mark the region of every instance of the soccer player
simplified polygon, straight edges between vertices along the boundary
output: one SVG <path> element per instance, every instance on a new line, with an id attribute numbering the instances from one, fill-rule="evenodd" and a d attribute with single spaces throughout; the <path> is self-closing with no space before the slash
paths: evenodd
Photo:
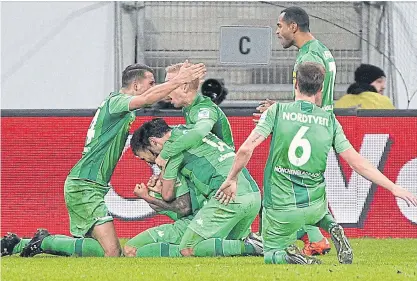
<path id="1" fill-rule="evenodd" d="M 200 82 L 199 80 L 195 80 L 187 84 L 172 91 L 169 96 L 174 107 L 179 108 L 183 108 L 182 112 L 187 125 L 192 125 L 186 135 L 180 137 L 172 143 L 167 143 L 155 161 L 160 167 L 164 167 L 166 163 L 169 159 L 190 148 L 196 142 L 200 142 L 210 131 L 214 134 L 230 147 L 234 148 L 234 144 L 230 125 L 226 116 L 222 110 L 209 98 L 198 93 Z M 169 81 L 177 75 L 183 63 L 168 66 L 166 69 L 166 81 Z"/>
<path id="2" fill-rule="evenodd" d="M 44 229 L 39 230 L 21 252 L 21 256 L 28 257 L 44 252 L 62 255 L 97 256 L 120 256 L 121 249 L 112 218 L 104 202 L 104 198 L 109 189 L 108 184 L 125 145 L 129 132 L 130 126 L 135 119 L 135 110 L 154 103 L 164 98 L 173 90 L 196 79 L 204 77 L 206 70 L 203 64 L 190 65 L 187 61 L 180 70 L 175 78 L 156 87 L 152 69 L 144 65 L 138 64 L 128 66 L 122 73 L 122 88 L 117 92 L 111 93 L 98 108 L 88 130 L 82 157 L 71 170 L 65 182 L 64 189 L 65 200 L 70 218 L 70 233 L 78 239 L 64 236 L 51 235 Z M 12 253 L 14 248 L 22 241 L 14 236 L 7 236 L 2 241 L 2 252 Z"/>
<path id="3" fill-rule="evenodd" d="M 332 54 L 328 48 L 310 33 L 309 22 L 309 15 L 301 8 L 295 6 L 282 10 L 278 20 L 276 33 L 281 44 L 286 49 L 295 46 L 299 50 L 293 70 L 293 75 L 294 97 L 295 95 L 295 89 L 296 71 L 299 64 L 307 61 L 320 63 L 325 69 L 325 77 L 324 79 L 322 93 L 316 96 L 316 104 L 327 111 L 333 111 L 333 100 L 336 72 L 336 64 Z M 309 255 L 324 254 L 330 251 L 330 244 L 317 227 L 307 226 L 304 228 L 308 234 L 308 239 L 302 228 L 297 236 L 305 242 L 305 246 L 303 252 Z M 261 113 L 274 103 L 270 100 L 262 101 L 258 109 Z M 261 114 L 253 114 L 258 117 Z"/>
<path id="4" fill-rule="evenodd" d="M 239 179 L 240 190 L 235 203 L 225 207 L 212 197 L 220 186 L 231 167 L 235 155 L 234 150 L 210 132 L 202 141 L 193 144 L 191 148 L 169 159 L 162 176 L 162 183 L 161 194 L 163 199 L 168 202 L 175 198 L 175 183 L 178 173 L 182 174 L 185 178 L 193 184 L 189 186 L 191 192 L 201 193 L 207 199 L 207 203 L 201 208 L 190 223 L 181 240 L 179 249 L 182 256 L 198 256 L 223 255 L 262 254 L 262 246 L 252 240 L 248 235 L 250 231 L 250 226 L 254 220 L 260 208 L 260 194 L 258 186 L 248 172 L 244 170 Z M 170 128 L 163 119 L 155 119 L 145 123 L 134 133 L 138 135 L 139 141 L 131 143 L 133 152 L 140 157 L 142 151 L 148 150 L 157 156 L 162 150 L 163 146 L 189 133 L 189 127 L 182 125 Z M 248 236 L 244 241 L 240 240 Z"/>
<path id="5" fill-rule="evenodd" d="M 193 214 L 201 208 L 206 200 L 204 196 L 191 193 L 187 181 L 183 176 L 179 174 L 175 186 L 175 199 L 170 202 L 163 201 L 160 194 L 161 182 L 157 176 L 152 176 L 147 185 L 143 184 L 137 184 L 134 191 L 135 195 L 144 200 L 159 214 L 166 215 L 174 221 L 173 223 L 160 225 L 146 230 L 128 241 L 124 247 L 124 252 L 125 256 L 134 257 L 151 257 L 180 256 L 179 245 L 183 235 L 193 217 Z M 147 152 L 141 151 L 138 155 L 142 155 Z"/>
<path id="6" fill-rule="evenodd" d="M 319 263 L 319 260 L 302 254 L 294 244 L 297 231 L 302 225 L 318 225 L 330 233 L 336 248 L 339 262 L 345 264 L 352 263 L 353 257 L 352 250 L 341 226 L 329 218 L 325 188 L 324 172 L 326 168 L 328 152 L 333 145 L 335 150 L 355 171 L 376 184 L 389 190 L 395 196 L 403 199 L 409 204 L 417 206 L 417 198 L 405 189 L 393 183 L 374 167 L 354 149 L 346 138 L 340 125 L 333 113 L 326 111 L 315 105 L 316 96 L 320 94 L 325 76 L 324 68 L 320 64 L 309 62 L 302 62 L 297 69 L 297 77 L 295 86 L 296 94 L 296 101 L 289 103 L 276 103 L 263 113 L 258 124 L 238 151 L 232 168 L 226 180 L 216 194 L 216 198 L 226 205 L 238 194 L 240 188 L 237 184 L 237 179 L 241 171 L 250 159 L 254 149 L 259 145 L 273 132 L 268 160 L 266 164 L 264 178 L 263 221 L 262 235 L 264 243 L 264 259 L 266 263 L 287 264 L 285 263 L 304 264 Z"/>

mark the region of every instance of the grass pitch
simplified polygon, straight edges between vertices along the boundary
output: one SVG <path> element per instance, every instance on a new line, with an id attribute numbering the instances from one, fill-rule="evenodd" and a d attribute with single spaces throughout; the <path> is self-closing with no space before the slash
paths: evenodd
<path id="1" fill-rule="evenodd" d="M 23 259 L 17 256 L 1 258 L 1 280 L 97 280 L 101 281 L 128 280 L 179 280 L 183 281 L 190 280 L 237 280 L 242 281 L 249 280 L 253 281 L 264 280 L 318 280 L 322 281 L 363 280 L 417 280 L 417 239 L 351 239 L 351 243 L 354 250 L 354 263 L 350 265 L 340 265 L 337 261 L 334 246 L 328 255 L 320 257 L 323 262 L 322 265 L 307 266 L 293 265 L 264 265 L 262 257 L 204 258 L 77 258 L 54 257 L 46 255 Z"/>

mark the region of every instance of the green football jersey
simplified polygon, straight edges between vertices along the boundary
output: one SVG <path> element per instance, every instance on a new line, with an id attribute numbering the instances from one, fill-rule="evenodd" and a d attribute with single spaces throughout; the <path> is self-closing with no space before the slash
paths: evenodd
<path id="1" fill-rule="evenodd" d="M 306 207 L 326 199 L 325 194 L 325 181 L 324 174 L 327 162 L 327 156 L 332 146 L 336 152 L 340 153 L 352 147 L 345 135 L 341 126 L 332 112 L 327 112 L 313 104 L 309 102 L 300 100 L 290 103 L 276 103 L 263 113 L 255 131 L 266 138 L 272 133 L 272 137 L 269 154 L 264 174 L 264 206 L 279 209 L 286 209 Z"/>
<path id="2" fill-rule="evenodd" d="M 186 121 L 186 124 L 190 126 L 194 125 L 198 122 L 207 122 L 209 126 L 213 126 L 211 132 L 226 144 L 234 149 L 234 143 L 230 124 L 225 114 L 211 99 L 200 94 L 198 94 L 191 105 L 183 108 L 183 115 Z M 161 157 L 164 159 L 168 159 L 186 150 L 192 146 L 194 142 L 194 138 L 184 135 L 175 142 L 171 142 L 166 144 L 161 152 Z"/>
<path id="3" fill-rule="evenodd" d="M 176 179 L 178 171 L 192 182 L 196 190 L 203 194 L 208 199 L 210 199 L 226 179 L 234 161 L 235 155 L 234 149 L 230 147 L 213 134 L 209 133 L 201 142 L 196 144 L 188 150 L 183 152 L 168 160 L 163 178 L 169 180 Z M 240 174 L 238 178 L 238 188 L 237 195 L 241 195 L 253 192 L 258 192 L 259 188 L 246 168 Z M 171 136 L 166 142 L 173 142 L 187 133 L 189 128 L 183 125 L 172 128 Z"/>
<path id="4" fill-rule="evenodd" d="M 322 108 L 327 111 L 333 111 L 333 103 L 336 72 L 336 64 L 332 54 L 326 46 L 319 41 L 315 39 L 313 39 L 304 44 L 299 50 L 294 67 L 293 74 L 293 85 L 295 88 L 296 73 L 297 67 L 300 63 L 305 62 L 315 62 L 319 63 L 324 66 L 326 72 L 325 77 L 323 84 L 322 97 Z"/>
<path id="5" fill-rule="evenodd" d="M 192 215 L 195 215 L 204 205 L 207 199 L 200 193 L 193 188 L 189 188 L 190 184 L 192 187 L 192 183 L 185 178 L 185 177 L 180 174 L 178 174 L 175 185 L 175 198 L 178 198 L 188 193 L 190 193 L 191 204 L 192 208 Z M 175 221 L 181 218 L 179 214 L 173 211 L 164 210 L 156 213 L 160 214 L 165 215 L 169 217 Z M 160 193 L 156 193 L 150 190 L 148 194 L 155 198 L 162 200 L 162 197 Z"/>
<path id="6" fill-rule="evenodd" d="M 99 184 L 103 186 L 107 186 L 118 161 L 124 149 L 129 132 L 130 126 L 135 119 L 135 113 L 129 110 L 129 103 L 133 96 L 119 93 L 111 93 L 102 103 L 98 108 L 88 130 L 83 152 L 82 157 L 69 172 L 69 177 L 88 180 Z"/>

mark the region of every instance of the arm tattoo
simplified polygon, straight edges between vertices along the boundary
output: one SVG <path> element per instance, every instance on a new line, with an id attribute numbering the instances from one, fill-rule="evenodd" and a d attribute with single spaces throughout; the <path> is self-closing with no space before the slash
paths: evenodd
<path id="1" fill-rule="evenodd" d="M 259 135 L 257 135 L 252 141 L 252 143 L 254 143 L 263 136 Z"/>
<path id="2" fill-rule="evenodd" d="M 174 201 L 169 202 L 151 197 L 146 199 L 146 200 L 155 211 L 162 211 L 163 210 L 168 211 L 172 211 L 180 215 L 181 216 L 185 216 L 190 215 L 192 211 L 191 204 L 190 194 L 188 193 L 187 193 L 173 200 Z M 154 206 L 158 208 L 158 210 L 152 207 Z"/>

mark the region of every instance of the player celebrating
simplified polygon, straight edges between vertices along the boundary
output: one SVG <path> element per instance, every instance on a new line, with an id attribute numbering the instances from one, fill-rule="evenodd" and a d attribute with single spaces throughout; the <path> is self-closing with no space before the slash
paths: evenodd
<path id="1" fill-rule="evenodd" d="M 301 7 L 290 7 L 281 11 L 278 21 L 276 33 L 280 42 L 285 49 L 295 46 L 299 49 L 293 71 L 293 85 L 295 89 L 295 73 L 299 64 L 307 61 L 320 63 L 325 69 L 325 77 L 324 79 L 322 93 L 316 97 L 316 104 L 327 111 L 333 111 L 333 100 L 336 72 L 336 63 L 331 53 L 327 47 L 313 36 L 310 32 L 309 23 L 309 16 Z M 305 242 L 303 252 L 308 255 L 319 254 L 324 254 L 330 251 L 330 245 L 325 237 L 321 233 L 317 227 L 309 226 L 304 226 L 308 234 L 308 239 L 304 234 L 306 232 L 301 229 L 297 236 Z M 275 102 L 267 100 L 262 102 L 257 109 L 262 113 Z M 253 114 L 258 117 L 261 114 Z M 295 90 L 293 91 L 295 97 Z"/>
<path id="2" fill-rule="evenodd" d="M 187 180 L 183 176 L 179 174 L 175 186 L 175 199 L 170 202 L 163 201 L 160 195 L 161 182 L 158 177 L 153 175 L 150 179 L 147 185 L 141 184 L 137 184 L 134 191 L 135 195 L 143 199 L 159 214 L 165 215 L 174 220 L 174 223 L 161 225 L 148 229 L 131 239 L 125 244 L 124 249 L 125 256 L 134 257 L 151 257 L 180 256 L 179 247 L 180 242 L 184 233 L 192 219 L 194 214 L 201 208 L 206 200 L 206 198 L 200 194 L 190 193 Z M 138 154 L 140 158 L 149 156 L 148 160 L 153 157 L 152 163 L 157 157 L 147 151 L 140 151 Z M 131 142 L 136 142 L 136 138 L 132 138 Z"/>
<path id="3" fill-rule="evenodd" d="M 178 88 L 171 92 L 169 96 L 173 105 L 178 108 L 183 107 L 183 114 L 189 129 L 186 135 L 181 136 L 172 142 L 168 142 L 164 145 L 163 149 L 155 161 L 160 167 L 164 167 L 169 159 L 191 148 L 194 144 L 200 142 L 210 131 L 214 134 L 221 140 L 229 146 L 234 149 L 234 143 L 230 124 L 226 116 L 219 106 L 218 106 L 209 98 L 198 93 L 199 86 L 201 81 L 195 80 L 188 84 Z M 166 82 L 174 78 L 183 64 L 179 63 L 166 68 Z M 262 240 L 252 232 L 248 238 L 251 243 L 256 243 L 258 247 L 262 247 Z"/>
<path id="4" fill-rule="evenodd" d="M 210 132 L 214 134 L 230 147 L 234 148 L 234 144 L 230 125 L 226 116 L 222 110 L 209 98 L 198 93 L 198 89 L 200 84 L 200 80 L 195 80 L 190 83 L 178 88 L 171 92 L 169 96 L 173 105 L 178 108 L 182 107 L 185 120 L 187 125 L 193 125 L 189 129 L 187 135 L 182 136 L 173 142 L 166 144 L 156 160 L 156 162 L 160 167 L 164 167 L 168 159 L 190 148 L 194 143 L 199 142 Z M 177 75 L 182 65 L 183 64 L 175 64 L 166 68 L 166 81 L 169 81 Z"/>
<path id="5" fill-rule="evenodd" d="M 319 263 L 319 260 L 302 254 L 294 244 L 297 230 L 304 225 L 318 225 L 330 233 L 337 250 L 337 255 L 340 263 L 352 263 L 353 257 L 352 250 L 341 226 L 328 218 L 324 174 L 329 150 L 333 146 L 336 152 L 358 173 L 377 184 L 391 191 L 394 196 L 404 199 L 407 203 L 417 206 L 417 198 L 405 189 L 393 183 L 374 167 L 354 149 L 346 138 L 340 125 L 333 113 L 327 112 L 315 105 L 316 96 L 320 94 L 325 76 L 324 68 L 320 64 L 308 62 L 304 62 L 298 65 L 295 88 L 296 92 L 296 101 L 291 103 L 276 103 L 263 113 L 258 124 L 238 151 L 232 168 L 226 180 L 216 194 L 217 198 L 226 205 L 234 198 L 239 191 L 236 180 L 240 172 L 249 161 L 254 149 L 260 144 L 273 132 L 270 151 L 264 174 L 263 224 L 262 235 L 264 243 L 264 259 L 266 263 L 284 264 L 288 263 L 303 264 Z"/>
<path id="6" fill-rule="evenodd" d="M 173 90 L 191 81 L 202 78 L 205 74 L 206 70 L 203 64 L 190 65 L 187 61 L 180 70 L 175 78 L 156 87 L 152 70 L 148 66 L 137 64 L 128 66 L 122 73 L 122 87 L 119 92 L 111 93 L 102 103 L 97 110 L 88 130 L 82 157 L 71 170 L 65 182 L 64 189 L 65 200 L 70 218 L 70 232 L 74 237 L 83 237 L 78 239 L 57 235 L 52 236 L 45 230 L 39 230 L 21 252 L 21 256 L 28 257 L 43 252 L 61 255 L 96 256 L 120 256 L 121 248 L 112 219 L 104 202 L 104 198 L 109 189 L 108 184 L 125 145 L 128 136 L 131 123 L 135 120 L 135 110 L 154 103 L 164 98 Z M 13 253 L 13 249 L 25 240 L 16 239 L 17 236 L 9 235 L 2 240 L 2 252 Z"/>
<path id="7" fill-rule="evenodd" d="M 200 193 L 207 199 L 207 203 L 200 209 L 187 228 L 181 241 L 179 248 L 182 256 L 198 256 L 217 255 L 262 254 L 262 246 L 247 239 L 242 243 L 241 239 L 247 237 L 250 231 L 250 226 L 254 220 L 260 208 L 260 190 L 246 169 L 239 178 L 240 189 L 238 196 L 238 203 L 227 207 L 222 205 L 212 197 L 225 178 L 231 167 L 235 153 L 232 149 L 213 134 L 209 133 L 202 141 L 196 143 L 189 149 L 170 159 L 167 163 L 163 176 L 161 193 L 163 200 L 170 202 L 175 196 L 175 181 L 179 172 L 191 183 L 190 192 Z M 163 119 L 155 119 L 145 123 L 134 133 L 138 135 L 139 141 L 132 143 L 132 151 L 140 157 L 143 151 L 149 150 L 153 154 L 158 155 L 164 146 L 189 133 L 189 127 L 181 125 L 173 128 L 169 127 Z"/>

